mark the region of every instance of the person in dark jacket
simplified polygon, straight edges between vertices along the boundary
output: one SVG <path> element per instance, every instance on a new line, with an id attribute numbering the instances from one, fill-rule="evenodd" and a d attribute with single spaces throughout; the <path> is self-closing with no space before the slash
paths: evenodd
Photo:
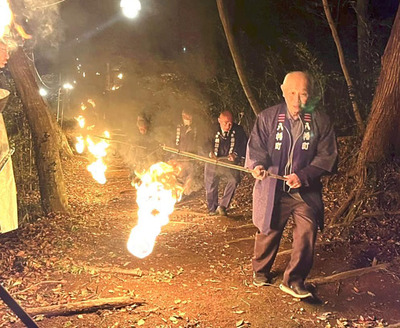
<path id="1" fill-rule="evenodd" d="M 246 149 L 247 137 L 242 127 L 233 122 L 233 117 L 231 111 L 223 111 L 218 118 L 218 126 L 216 126 L 206 147 L 210 158 L 226 160 L 237 165 L 245 155 Z M 227 209 L 228 209 L 237 187 L 241 179 L 240 171 L 233 169 L 221 167 L 214 164 L 205 163 L 204 179 L 208 209 L 210 215 L 214 215 L 218 214 L 223 216 L 227 216 Z M 222 198 L 218 201 L 218 190 L 219 182 L 221 177 L 226 177 L 227 183 Z"/>
<path id="2" fill-rule="evenodd" d="M 137 125 L 137 130 L 132 134 L 130 151 L 128 153 L 128 161 L 131 167 L 130 179 L 135 183 L 139 181 L 143 173 L 145 173 L 150 167 L 152 165 L 162 160 L 162 152 L 158 142 L 154 136 L 154 132 L 151 128 L 150 118 L 143 114 L 137 115 L 136 127 Z"/>
<path id="3" fill-rule="evenodd" d="M 311 104 L 312 80 L 307 73 L 296 71 L 287 74 L 281 87 L 285 102 L 262 111 L 257 118 L 248 142 L 245 166 L 254 170 L 253 175 L 256 179 L 253 192 L 253 222 L 259 231 L 256 236 L 252 264 L 254 273 L 252 282 L 257 286 L 270 285 L 272 277 L 271 269 L 277 253 L 284 228 L 291 215 L 295 224 L 293 230 L 293 248 L 290 261 L 285 270 L 280 289 L 296 298 L 305 298 L 313 296 L 305 287 L 305 280 L 312 267 L 317 228 L 323 228 L 323 211 L 321 175 L 334 173 L 337 160 L 337 147 L 335 134 L 328 118 L 324 113 L 315 110 Z M 286 181 L 278 180 L 268 176 L 268 172 L 284 176 Z"/>
<path id="4" fill-rule="evenodd" d="M 182 120 L 180 124 L 178 124 L 176 128 L 175 143 L 176 148 L 182 151 L 193 153 L 198 153 L 197 127 L 193 120 L 193 112 L 189 109 L 184 109 L 181 114 Z"/>
<path id="5" fill-rule="evenodd" d="M 199 152 L 198 134 L 198 130 L 196 122 L 194 122 L 193 111 L 188 108 L 182 110 L 181 116 L 182 120 L 176 127 L 175 142 L 175 147 L 180 151 L 196 154 Z M 183 194 L 183 198 L 185 198 L 202 187 L 198 177 L 202 176 L 199 172 L 200 166 L 193 160 L 179 156 L 177 156 L 172 158 L 174 158 L 181 168 L 181 170 L 178 179 L 183 185 L 184 189 Z"/>

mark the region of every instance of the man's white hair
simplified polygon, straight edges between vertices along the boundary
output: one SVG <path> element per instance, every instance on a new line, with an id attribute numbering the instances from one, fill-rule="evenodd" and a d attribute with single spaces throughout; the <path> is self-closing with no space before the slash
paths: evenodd
<path id="1" fill-rule="evenodd" d="M 286 81 L 287 83 L 288 78 L 292 77 L 295 75 L 301 75 L 306 78 L 306 79 L 308 83 L 308 91 L 311 95 L 313 92 L 313 86 L 314 84 L 312 76 L 307 72 L 305 71 L 292 71 L 288 73 L 287 73 L 283 81 L 282 86 L 285 86 Z"/>

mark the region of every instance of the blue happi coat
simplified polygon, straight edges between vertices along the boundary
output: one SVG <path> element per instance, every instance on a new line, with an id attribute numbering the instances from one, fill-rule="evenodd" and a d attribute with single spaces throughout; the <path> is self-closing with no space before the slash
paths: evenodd
<path id="1" fill-rule="evenodd" d="M 322 175 L 334 172 L 337 164 L 337 147 L 335 134 L 326 114 L 316 111 L 301 114 L 301 119 L 303 126 L 302 133 L 298 139 L 293 141 L 291 137 L 289 121 L 287 117 L 287 105 L 283 103 L 262 111 L 258 116 L 248 141 L 245 166 L 253 170 L 257 165 L 261 165 L 272 174 L 286 175 L 296 172 L 302 183 L 302 187 L 298 190 L 303 200 L 317 212 L 319 219 L 319 227 L 323 229 L 323 213 L 324 209 L 321 195 L 322 186 L 320 179 Z M 269 177 L 262 180 L 256 180 L 253 192 L 253 222 L 260 232 L 266 234 L 270 230 L 272 213 L 277 189 L 282 191 L 283 185 L 275 179 Z M 295 142 L 289 173 L 287 170 L 287 164 L 291 147 L 293 142 Z"/>

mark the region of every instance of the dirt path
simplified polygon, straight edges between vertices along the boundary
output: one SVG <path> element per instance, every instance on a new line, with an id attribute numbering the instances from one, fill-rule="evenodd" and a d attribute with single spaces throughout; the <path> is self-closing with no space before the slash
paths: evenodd
<path id="1" fill-rule="evenodd" d="M 38 316 L 39 327 L 260 327 L 383 327 L 383 322 L 393 324 L 400 322 L 400 286 L 398 262 L 393 262 L 388 269 L 315 286 L 318 299 L 308 302 L 294 299 L 282 293 L 278 287 L 290 252 L 284 252 L 278 256 L 274 269 L 279 275 L 274 286 L 258 288 L 252 285 L 251 259 L 255 229 L 251 223 L 251 179 L 246 177 L 237 193 L 229 218 L 208 216 L 202 191 L 179 204 L 157 240 L 153 253 L 144 259 L 135 258 L 126 250 L 126 243 L 131 229 L 136 223 L 135 193 L 128 179 L 129 172 L 115 157 L 109 169 L 107 185 L 102 186 L 92 180 L 85 168 L 86 164 L 83 159 L 75 158 L 65 163 L 69 200 L 73 213 L 69 216 L 55 216 L 27 224 L 16 232 L 0 236 L 2 260 L 1 267 L 2 284 L 26 308 L 129 295 L 144 303 L 112 310 L 99 310 L 95 312 L 47 318 Z M 357 244 L 351 247 L 338 236 L 328 239 L 326 234 L 319 237 L 314 267 L 309 279 L 323 277 L 360 267 L 359 255 L 371 245 Z M 0 327 L 24 327 L 4 304 L 0 302 Z M 280 251 L 290 250 L 290 238 L 287 231 Z M 134 271 L 134 275 L 122 274 L 122 270 Z M 120 271 L 103 273 L 101 269 Z"/>

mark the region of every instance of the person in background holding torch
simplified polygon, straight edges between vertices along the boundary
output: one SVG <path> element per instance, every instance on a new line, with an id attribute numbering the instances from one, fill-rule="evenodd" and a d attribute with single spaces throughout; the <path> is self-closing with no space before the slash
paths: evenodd
<path id="1" fill-rule="evenodd" d="M 218 122 L 204 150 L 209 151 L 208 156 L 213 159 L 224 159 L 234 164 L 238 164 L 245 155 L 247 138 L 243 127 L 233 122 L 233 114 L 229 111 L 224 111 L 219 115 Z M 227 210 L 233 197 L 237 187 L 241 179 L 240 172 L 237 170 L 217 166 L 206 162 L 204 173 L 204 181 L 206 192 L 207 204 L 210 215 L 216 215 L 227 216 Z M 227 181 L 222 198 L 218 201 L 218 188 L 220 179 L 223 175 Z"/>
<path id="2" fill-rule="evenodd" d="M 271 268 L 277 254 L 283 231 L 289 217 L 292 216 L 295 224 L 293 230 L 293 248 L 290 261 L 285 270 L 280 289 L 296 298 L 311 298 L 312 294 L 305 286 L 305 280 L 312 268 L 317 227 L 323 228 L 323 214 L 324 208 L 321 195 L 322 185 L 320 181 L 321 176 L 335 171 L 337 159 L 337 147 L 335 134 L 327 116 L 323 113 L 314 110 L 311 99 L 312 81 L 308 73 L 297 71 L 287 74 L 281 87 L 285 102 L 262 111 L 257 118 L 248 142 L 245 167 L 253 170 L 253 175 L 256 180 L 253 192 L 253 222 L 259 230 L 255 239 L 254 255 L 252 260 L 253 270 L 253 283 L 257 286 L 266 286 L 271 284 L 272 277 Z M 265 170 L 273 174 L 285 175 L 286 181 L 270 178 Z"/>
<path id="3" fill-rule="evenodd" d="M 198 131 L 197 122 L 194 122 L 193 110 L 189 108 L 184 108 L 181 113 L 181 122 L 176 126 L 175 143 L 176 150 L 197 154 L 199 153 Z M 172 159 L 178 163 L 181 168 L 181 172 L 179 173 L 178 180 L 183 184 L 184 188 L 182 199 L 187 197 L 195 191 L 199 190 L 201 187 L 199 176 L 203 174 L 199 172 L 200 167 L 196 161 L 185 159 L 179 159 L 178 156 L 172 156 Z"/>
<path id="4" fill-rule="evenodd" d="M 7 102 L 7 99 L 9 95 L 9 91 L 0 88 L 0 232 L 4 233 L 18 228 L 17 202 L 16 195 L 16 189 L 11 158 L 13 151 L 14 150 L 9 148 L 7 133 L 3 119 L 2 112 Z M 8 52 L 7 45 L 0 41 L 0 68 L 4 67 L 9 57 Z"/>

